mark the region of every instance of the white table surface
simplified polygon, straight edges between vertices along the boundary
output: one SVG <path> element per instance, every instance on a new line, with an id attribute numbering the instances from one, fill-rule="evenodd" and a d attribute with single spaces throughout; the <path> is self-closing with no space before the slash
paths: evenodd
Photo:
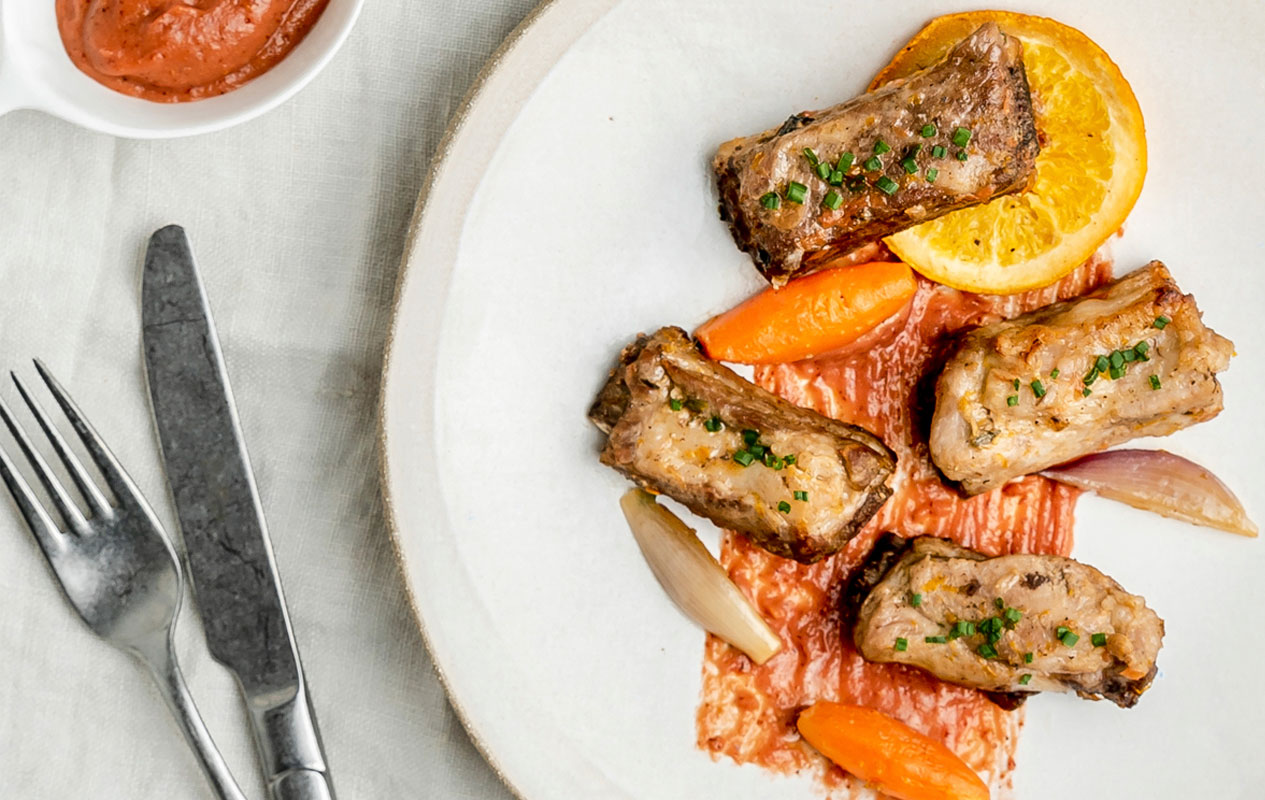
<path id="1" fill-rule="evenodd" d="M 193 241 L 216 317 L 337 789 L 342 798 L 509 798 L 475 750 L 445 700 L 408 606 L 384 522 L 377 470 L 375 419 L 384 340 L 406 228 L 432 152 L 478 70 L 508 32 L 530 11 L 534 0 L 372 0 L 336 61 L 293 101 L 260 119 L 220 134 L 163 142 L 117 141 L 30 111 L 0 117 L 0 366 L 34 376 L 27 358 L 39 355 L 72 391 L 170 526 L 174 526 L 144 392 L 139 341 L 139 267 L 147 233 L 169 222 L 185 224 Z M 6 496 L 0 508 L 0 798 L 160 800 L 211 797 L 190 753 L 140 665 L 89 634 L 64 600 Z M 207 723 L 248 796 L 265 796 L 241 705 L 229 675 L 208 657 L 197 619 L 186 602 L 177 633 L 179 657 Z M 5 384 L 0 395 L 12 405 L 17 393 Z"/>

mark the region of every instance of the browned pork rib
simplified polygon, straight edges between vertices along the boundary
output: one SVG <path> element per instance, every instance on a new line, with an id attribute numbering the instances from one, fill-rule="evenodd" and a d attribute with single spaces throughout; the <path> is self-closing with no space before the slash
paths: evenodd
<path id="1" fill-rule="evenodd" d="M 794 115 L 777 129 L 722 144 L 714 160 L 722 218 L 729 222 L 738 247 L 751 254 L 761 274 L 776 285 L 869 242 L 955 210 L 1024 188 L 1032 175 L 1039 148 L 1019 39 L 1006 36 L 994 23 L 986 24 L 956 46 L 942 61 L 917 74 L 829 109 Z M 804 187 L 802 202 L 796 203 L 795 184 Z M 830 174 L 816 172 L 822 162 L 831 165 Z"/>
<path id="2" fill-rule="evenodd" d="M 888 533 L 880 542 L 843 592 L 844 619 L 862 656 L 871 661 L 901 663 L 917 667 L 951 683 L 1003 694 L 994 698 L 1011 707 L 1005 700 L 1040 691 L 1073 691 L 1089 699 L 1106 698 L 1124 708 L 1134 705 L 1153 680 L 1164 631 L 1163 621 L 1137 596 L 1124 591 L 1114 580 L 1088 565 L 1060 556 L 1020 554 L 992 558 L 944 540 L 926 536 L 907 540 Z"/>
<path id="3" fill-rule="evenodd" d="M 600 460 L 647 489 L 667 495 L 719 525 L 745 534 L 771 553 L 809 563 L 835 552 L 856 534 L 892 491 L 884 483 L 895 467 L 895 456 L 879 439 L 864 429 L 794 406 L 705 357 L 682 329 L 665 327 L 652 336 L 640 336 L 622 352 L 618 363 L 590 411 L 590 420 L 608 435 Z"/>
<path id="4" fill-rule="evenodd" d="M 988 491 L 1012 479 L 1141 436 L 1162 436 L 1216 416 L 1222 410 L 1222 391 L 1215 375 L 1227 367 L 1234 345 L 1205 326 L 1193 297 L 1182 293 L 1163 264 L 1157 261 L 1084 297 L 971 331 L 950 357 L 936 384 L 936 406 L 930 430 L 930 455 L 941 471 L 970 495 Z"/>

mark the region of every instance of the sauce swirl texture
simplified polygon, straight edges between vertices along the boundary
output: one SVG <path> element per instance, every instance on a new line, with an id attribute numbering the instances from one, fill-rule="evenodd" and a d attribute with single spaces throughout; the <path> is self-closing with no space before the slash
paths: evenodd
<path id="1" fill-rule="evenodd" d="M 120 93 L 157 102 L 182 102 L 220 95 L 237 88 L 275 66 L 306 36 L 330 0 L 56 0 L 56 11 L 62 43 L 74 64 L 89 77 Z"/>

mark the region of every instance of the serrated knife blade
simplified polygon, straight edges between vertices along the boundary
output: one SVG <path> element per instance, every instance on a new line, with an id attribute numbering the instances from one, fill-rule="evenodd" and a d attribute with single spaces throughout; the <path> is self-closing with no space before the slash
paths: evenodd
<path id="1" fill-rule="evenodd" d="M 196 604 L 202 619 L 211 655 L 235 675 L 248 710 L 272 797 L 276 800 L 332 800 L 333 793 L 258 494 L 211 313 L 185 230 L 173 224 L 152 234 L 143 267 L 142 294 L 143 345 L 148 385 L 167 475 L 180 524 Z"/>

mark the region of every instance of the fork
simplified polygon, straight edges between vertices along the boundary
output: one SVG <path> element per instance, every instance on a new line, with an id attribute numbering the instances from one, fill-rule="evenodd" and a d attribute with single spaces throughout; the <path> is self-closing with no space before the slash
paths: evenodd
<path id="1" fill-rule="evenodd" d="M 41 406 L 14 373 L 10 373 L 18 390 L 83 499 L 89 512 L 85 516 L 1 399 L 0 416 L 46 491 L 65 528 L 60 528 L 16 468 L 8 454 L 0 446 L 0 474 L 70 603 L 93 632 L 120 649 L 131 653 L 147 666 L 218 796 L 223 800 L 245 800 L 200 717 L 175 658 L 172 636 L 183 593 L 183 576 L 178 558 L 148 502 L 71 398 L 38 359 L 36 368 L 117 501 L 110 503 Z"/>

